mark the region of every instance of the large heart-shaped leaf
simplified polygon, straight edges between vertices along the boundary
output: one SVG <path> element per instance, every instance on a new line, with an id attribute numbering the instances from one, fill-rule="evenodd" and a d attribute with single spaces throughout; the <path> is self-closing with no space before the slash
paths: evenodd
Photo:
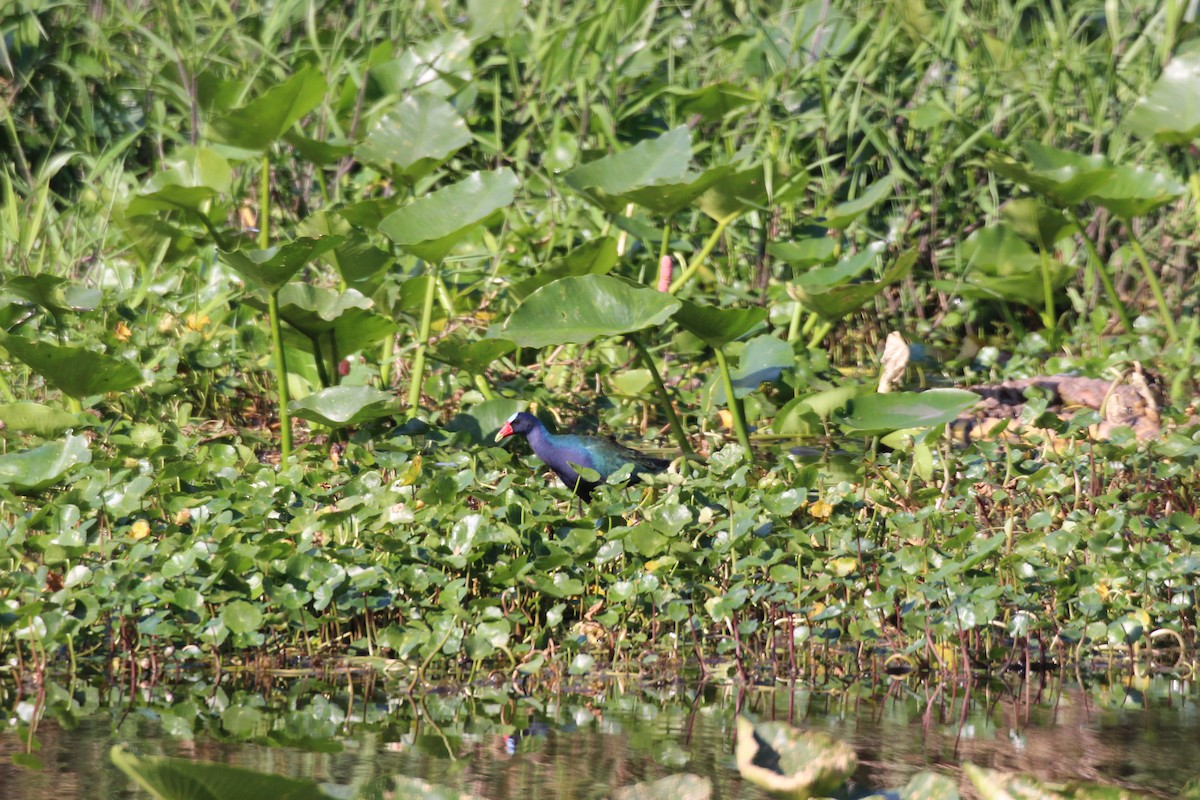
<path id="1" fill-rule="evenodd" d="M 948 291 L 956 291 L 965 296 L 1016 302 L 1040 310 L 1045 305 L 1045 268 L 1049 268 L 1051 289 L 1059 290 L 1072 279 L 1074 271 L 1070 266 L 1047 256 L 1045 265 L 1041 256 L 1008 225 L 1001 223 L 974 232 L 964 243 L 962 252 L 969 265 L 961 283 L 948 280 L 935 282 L 938 287 Z"/>
<path id="2" fill-rule="evenodd" d="M 43 273 L 33 276 L 20 275 L 7 278 L 4 287 L 7 291 L 32 303 L 56 315 L 71 311 L 90 311 L 99 305 L 102 296 L 99 290 L 74 284 L 62 278 Z"/>
<path id="3" fill-rule="evenodd" d="M 340 292 L 304 284 L 294 283 L 286 286 L 279 292 L 278 305 L 280 318 L 302 336 L 291 339 L 293 343 L 311 352 L 313 339 L 320 341 L 322 348 L 335 347 L 338 357 L 357 352 L 397 331 L 395 323 L 374 311 L 374 302 L 353 289 Z M 265 309 L 265 303 L 255 298 L 248 298 L 246 302 L 255 307 Z"/>
<path id="4" fill-rule="evenodd" d="M 77 465 L 89 463 L 91 456 L 86 437 L 79 435 L 68 435 L 64 440 L 39 446 L 27 451 L 0 454 L 0 486 L 10 487 L 21 492 L 39 491 L 57 483 L 66 473 Z"/>
<path id="5" fill-rule="evenodd" d="M 482 444 L 492 443 L 495 436 L 506 420 L 523 407 L 523 401 L 505 398 L 499 398 L 481 403 L 461 412 L 447 423 L 446 429 L 450 431 L 466 433 L 472 441 Z"/>
<path id="6" fill-rule="evenodd" d="M 619 261 L 617 240 L 606 236 L 579 246 L 562 257 L 553 259 L 537 271 L 534 276 L 512 287 L 509 292 L 520 301 L 537 289 L 562 277 L 575 276 L 590 274 L 607 274 Z"/>
<path id="7" fill-rule="evenodd" d="M 232 184 L 233 169 L 225 158 L 209 148 L 197 147 L 186 147 L 180 149 L 167 163 L 165 169 L 157 173 L 147 181 L 138 195 L 131 199 L 126 209 L 126 215 L 131 217 L 153 214 L 162 211 L 177 211 L 202 212 L 204 205 L 214 197 L 228 193 Z"/>
<path id="8" fill-rule="evenodd" d="M 215 138 L 228 144 L 248 150 L 264 150 L 281 137 L 298 121 L 321 103 L 328 88 L 325 78 L 316 67 L 306 66 L 286 81 L 269 89 L 253 101 L 212 121 L 211 128 Z"/>
<path id="9" fill-rule="evenodd" d="M 731 169 L 715 175 L 710 185 L 700 197 L 697 205 L 706 215 L 715 220 L 720 220 L 752 210 L 765 208 L 768 203 L 780 204 L 789 202 L 801 196 L 808 179 L 806 172 L 790 177 L 776 173 L 769 163 L 764 162 L 747 167 Z"/>
<path id="10" fill-rule="evenodd" d="M 681 299 L 679 310 L 673 315 L 678 324 L 711 347 L 718 348 L 747 334 L 766 320 L 768 312 L 765 308 L 725 309 L 700 305 Z"/>
<path id="11" fill-rule="evenodd" d="M 401 247 L 427 261 L 438 262 L 477 224 L 485 221 L 495 213 L 512 203 L 518 182 L 513 172 L 506 168 L 492 172 L 475 172 L 463 180 L 425 196 L 387 216 L 379 225 L 379 230 Z"/>
<path id="12" fill-rule="evenodd" d="M 439 343 L 436 349 L 430 352 L 431 358 L 458 368 L 472 374 L 481 374 L 497 360 L 513 351 L 516 347 L 514 342 L 497 338 L 488 338 L 467 343 L 460 337 L 450 337 Z"/>
<path id="13" fill-rule="evenodd" d="M 678 87 L 668 87 L 664 93 L 675 97 L 676 109 L 682 118 L 698 114 L 710 121 L 716 121 L 733 111 L 746 106 L 759 100 L 756 95 L 729 82 L 725 81 L 690 90 Z"/>
<path id="14" fill-rule="evenodd" d="M 1089 199 L 1113 212 L 1116 216 L 1126 219 L 1142 216 L 1181 196 L 1188 190 L 1167 173 L 1138 166 L 1119 165 L 1112 168 L 1107 181 L 1095 190 Z"/>
<path id="15" fill-rule="evenodd" d="M 104 393 L 125 391 L 142 383 L 144 378 L 137 364 L 82 347 L 52 344 L 0 333 L 0 345 L 12 355 L 24 363 L 65 394 L 77 399 Z"/>
<path id="16" fill-rule="evenodd" d="M 342 244 L 344 237 L 335 235 L 314 238 L 304 237 L 284 245 L 258 250 L 218 251 L 218 257 L 244 277 L 268 291 L 276 291 L 288 283 L 301 268 Z"/>
<path id="17" fill-rule="evenodd" d="M 742 398 L 757 390 L 762 383 L 775 381 L 779 378 L 783 370 L 793 365 L 795 358 L 791 345 L 784 341 L 768 334 L 764 334 L 748 341 L 740 354 L 737 367 L 731 371 L 730 375 L 735 397 Z M 721 404 L 727 403 L 723 383 L 718 383 L 714 395 L 714 402 Z"/>
<path id="18" fill-rule="evenodd" d="M 327 388 L 290 403 L 289 408 L 293 416 L 336 428 L 365 422 L 395 414 L 397 409 L 396 395 L 366 386 L 336 386 Z"/>
<path id="19" fill-rule="evenodd" d="M 680 306 L 680 301 L 665 293 L 641 287 L 613 277 L 602 275 L 587 275 L 561 279 L 540 288 L 521 303 L 501 326 L 493 327 L 489 332 L 488 337 L 508 339 L 521 346 L 535 348 L 566 343 L 585 343 L 597 338 L 633 332 L 665 322 Z"/>
<path id="20" fill-rule="evenodd" d="M 985 165 L 988 169 L 1015 182 L 1024 184 L 1062 209 L 1086 200 L 1110 178 L 1110 166 L 1102 156 L 1086 156 L 1031 141 L 1021 143 L 1030 164 L 1023 164 L 1010 157 L 994 152 L 987 155 Z"/>
<path id="21" fill-rule="evenodd" d="M 471 134 L 462 118 L 448 101 L 428 93 L 418 93 L 403 100 L 398 107 L 385 113 L 375 124 L 355 153 L 360 160 L 383 166 L 391 166 L 396 174 L 412 181 L 429 173 L 462 147 L 471 142 Z"/>
<path id="22" fill-rule="evenodd" d="M 858 397 L 851 402 L 848 414 L 838 421 L 844 429 L 853 433 L 874 434 L 912 428 L 926 428 L 950 422 L 963 412 L 973 407 L 981 398 L 975 393 L 957 389 L 931 389 L 923 392 L 893 392 L 885 394 L 871 394 Z"/>
<path id="23" fill-rule="evenodd" d="M 1141 137 L 1152 137 L 1167 144 L 1186 144 L 1200 138 L 1200 51 L 1174 57 L 1165 67 L 1161 75 L 1145 96 L 1138 98 L 1125 121 L 1130 130 Z"/>

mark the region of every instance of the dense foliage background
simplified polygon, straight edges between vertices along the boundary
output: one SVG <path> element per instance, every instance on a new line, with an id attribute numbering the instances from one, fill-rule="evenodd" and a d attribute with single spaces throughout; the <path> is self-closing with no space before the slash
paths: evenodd
<path id="1" fill-rule="evenodd" d="M 618 2 L 316 3 L 79 3 L 19 0 L 3 15 L 0 193 L 0 399 L 0 654 L 22 675 L 69 660 L 145 674 L 179 662 L 247 658 L 273 664 L 330 655 L 398 658 L 416 681 L 431 665 L 465 678 L 481 667 L 585 674 L 603 664 L 670 674 L 690 660 L 718 673 L 814 675 L 837 659 L 868 669 L 1157 659 L 1184 667 L 1194 659 L 1200 528 L 1195 519 L 1196 230 L 1199 220 L 1200 38 L 1183 2 Z M 1162 379 L 1166 428 L 1146 442 L 1121 429 L 1102 441 L 1087 437 L 1095 412 L 1059 423 L 1034 396 L 1024 417 L 1062 435 L 951 446 L 938 416 L 891 450 L 871 437 L 902 425 L 838 415 L 871 390 L 879 346 L 893 329 L 915 344 L 912 381 L 946 385 L 1067 371 L 1113 379 L 1137 361 Z M 709 458 L 677 464 L 653 492 L 610 490 L 583 512 L 522 453 L 491 444 L 500 422 L 528 402 L 565 428 L 660 434 Z M 769 434 L 824 436 L 843 427 L 854 456 L 799 459 Z M 662 258 L 676 266 L 659 290 Z"/>

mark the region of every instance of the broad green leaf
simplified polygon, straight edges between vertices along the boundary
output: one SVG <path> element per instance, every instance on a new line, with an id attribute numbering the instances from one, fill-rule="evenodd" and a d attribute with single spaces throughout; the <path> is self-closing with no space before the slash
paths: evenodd
<path id="1" fill-rule="evenodd" d="M 672 86 L 666 89 L 665 94 L 674 96 L 677 112 L 682 118 L 699 115 L 710 121 L 720 120 L 732 111 L 742 108 L 758 101 L 757 95 L 728 81 L 722 81 L 692 90 Z"/>
<path id="2" fill-rule="evenodd" d="M 783 370 L 793 365 L 795 358 L 791 345 L 784 341 L 768 334 L 764 334 L 748 341 L 739 357 L 738 366 L 730 372 L 736 398 L 742 398 L 754 391 L 764 382 L 773 382 L 779 378 Z M 718 383 L 714 401 L 722 404 L 726 402 L 723 384 Z"/>
<path id="3" fill-rule="evenodd" d="M 280 138 L 297 122 L 321 103 L 328 87 L 324 76 L 314 66 L 306 66 L 286 81 L 267 90 L 256 99 L 212 121 L 211 128 L 215 138 L 233 146 L 249 150 L 264 150 Z"/>
<path id="4" fill-rule="evenodd" d="M 829 228 L 843 230 L 863 214 L 885 199 L 891 192 L 897 180 L 896 175 L 888 175 L 868 187 L 856 198 L 839 204 L 827 210 L 821 224 Z"/>
<path id="5" fill-rule="evenodd" d="M 810 269 L 799 276 L 796 280 L 796 285 L 808 293 L 821 293 L 831 288 L 849 284 L 877 263 L 880 254 L 883 248 L 882 244 L 867 247 L 856 253 L 845 256 L 836 263 L 828 267 Z"/>
<path id="6" fill-rule="evenodd" d="M 1043 249 L 1049 249 L 1055 243 L 1072 232 L 1074 225 L 1062 211 L 1049 207 L 1035 197 L 1023 197 L 1008 201 L 1001 210 L 1001 218 L 1012 227 L 1015 232 L 1027 241 Z"/>
<path id="7" fill-rule="evenodd" d="M 314 781 L 294 779 L 224 764 L 156 756 L 140 757 L 127 753 L 122 745 L 115 745 L 110 752 L 111 761 L 123 772 L 149 793 L 160 800 L 229 800 L 233 798 L 286 798 L 290 800 L 332 800 Z"/>
<path id="8" fill-rule="evenodd" d="M 473 78 L 471 58 L 473 44 L 464 31 L 455 29 L 431 39 L 401 48 L 399 57 L 372 67 L 369 76 L 376 81 L 384 94 L 403 96 L 415 91 L 421 91 L 448 98 L 457 95 L 468 102 L 470 95 L 469 87 Z"/>
<path id="9" fill-rule="evenodd" d="M 494 214 L 512 203 L 518 183 L 513 171 L 506 169 L 485 173 L 475 172 L 463 180 L 425 196 L 387 216 L 379 225 L 379 230 L 404 249 L 427 261 L 439 262 L 472 227 L 487 220 Z"/>
<path id="10" fill-rule="evenodd" d="M 540 288 L 519 305 L 502 325 L 489 330 L 489 338 L 509 339 L 520 346 L 537 348 L 566 343 L 585 343 L 597 338 L 634 332 L 655 325 L 660 325 L 681 307 L 680 301 L 662 292 L 637 286 L 619 279 L 602 275 L 588 275 L 561 279 Z"/>
<path id="11" fill-rule="evenodd" d="M 5 280 L 4 289 L 56 315 L 71 311 L 89 311 L 95 309 L 101 301 L 101 294 L 99 290 L 74 284 L 64 279 L 44 273 L 33 276 L 19 275 L 10 277 Z"/>
<path id="12" fill-rule="evenodd" d="M 1147 169 L 1141 166 L 1119 165 L 1110 170 L 1108 180 L 1094 190 L 1089 199 L 1113 212 L 1117 216 L 1124 219 L 1130 219 L 1144 215 L 1186 193 L 1186 188 L 1165 172 Z"/>
<path id="13" fill-rule="evenodd" d="M 130 217 L 149 215 L 162 211 L 178 211 L 199 212 L 206 203 L 217 195 L 217 191 L 205 186 L 190 187 L 171 185 L 159 190 L 137 195 L 132 199 L 126 209 L 126 215 Z"/>
<path id="14" fill-rule="evenodd" d="M 985 768 L 966 763 L 963 767 L 963 771 L 982 800 L 1013 800 L 1017 799 L 1044 800 L 1149 800 L 1151 795 L 1134 792 L 1122 787 L 1079 781 L 1049 784 L 1029 775 Z"/>
<path id="15" fill-rule="evenodd" d="M 202 213 L 209 201 L 230 191 L 233 175 L 232 168 L 225 158 L 211 149 L 200 147 L 186 147 L 180 149 L 175 157 L 166 162 L 166 168 L 149 179 L 138 194 L 130 200 L 125 213 L 130 217 L 153 214 L 162 211 L 184 211 Z"/>
<path id="16" fill-rule="evenodd" d="M 143 383 L 142 373 L 136 364 L 82 347 L 52 344 L 0 333 L 0 346 L 65 394 L 77 399 L 104 393 L 125 391 Z"/>
<path id="17" fill-rule="evenodd" d="M 525 406 L 522 401 L 504 398 L 498 398 L 483 402 L 459 413 L 446 424 L 446 429 L 453 432 L 465 432 L 475 443 L 486 444 L 493 443 L 496 435 L 506 420 Z"/>
<path id="18" fill-rule="evenodd" d="M 732 168 L 716 174 L 710 185 L 700 197 L 697 205 L 706 215 L 715 220 L 720 220 L 756 209 L 764 209 L 770 204 L 784 204 L 799 197 L 808 181 L 806 172 L 789 178 L 777 173 L 770 175 L 771 166 L 766 163 L 761 163 L 740 169 Z"/>
<path id="19" fill-rule="evenodd" d="M 986 168 L 1015 182 L 1024 184 L 1059 207 L 1066 208 L 1082 202 L 1102 187 L 1110 178 L 1110 164 L 1101 156 L 1086 156 L 1027 140 L 1022 145 L 1030 164 L 1023 164 L 1009 157 L 992 151 L 985 159 Z"/>
<path id="20" fill-rule="evenodd" d="M 406 98 L 395 108 L 384 114 L 375 124 L 355 153 L 357 159 L 380 166 L 392 166 L 396 174 L 411 182 L 427 174 L 443 163 L 456 151 L 471 142 L 471 134 L 462 118 L 451 104 L 439 97 L 426 93 L 419 93 Z"/>
<path id="21" fill-rule="evenodd" d="M 341 292 L 305 284 L 291 283 L 279 290 L 278 305 L 280 318 L 288 325 L 289 340 L 303 349 L 313 353 L 313 338 L 331 356 L 344 357 L 385 338 L 397 330 L 396 323 L 374 311 L 375 303 L 353 288 Z M 267 305 L 259 298 L 249 297 L 245 301 L 248 305 L 265 310 Z"/>
<path id="22" fill-rule="evenodd" d="M 44 437 L 54 436 L 67 429 L 81 427 L 85 424 L 86 419 L 78 415 L 46 405 L 28 401 L 20 401 L 0 405 L 0 422 L 5 430 L 20 433 L 28 433 Z"/>
<path id="23" fill-rule="evenodd" d="M 926 770 L 918 773 L 911 778 L 907 784 L 896 792 L 897 800 L 960 800 L 957 781 L 953 778 Z"/>
<path id="24" fill-rule="evenodd" d="M 26 451 L 0 454 L 0 486 L 6 486 L 22 492 L 39 491 L 55 484 L 69 471 L 77 465 L 90 463 L 91 456 L 86 437 L 79 435 L 69 435 L 61 441 L 45 444 Z"/>
<path id="25" fill-rule="evenodd" d="M 232 600 L 225 605 L 220 614 L 221 620 L 230 631 L 235 634 L 251 633 L 258 630 L 263 621 L 262 611 L 255 605 L 245 600 Z"/>
<path id="26" fill-rule="evenodd" d="M 850 405 L 849 413 L 838 421 L 843 429 L 853 433 L 874 434 L 910 428 L 925 428 L 949 423 L 964 411 L 972 408 L 981 398 L 975 393 L 957 389 L 931 389 L 923 392 L 895 392 L 884 394 L 870 394 L 855 398 Z"/>
<path id="27" fill-rule="evenodd" d="M 393 255 L 373 245 L 366 234 L 353 228 L 344 215 L 323 210 L 312 214 L 297 226 L 297 231 L 302 235 L 316 238 L 331 235 L 341 235 L 344 241 L 326 254 L 328 261 L 336 268 L 348 287 L 358 289 L 368 295 L 377 288 L 383 279 L 382 271 L 396 261 Z M 369 227 L 376 227 L 381 216 Z"/>
<path id="28" fill-rule="evenodd" d="M 617 240 L 606 236 L 579 246 L 563 256 L 551 260 L 531 277 L 512 287 L 509 292 L 518 300 L 522 300 L 537 289 L 562 277 L 592 274 L 606 274 L 619 262 Z"/>
<path id="29" fill-rule="evenodd" d="M 303 237 L 287 244 L 260 250 L 219 251 L 218 255 L 221 261 L 229 265 L 245 278 L 271 292 L 277 291 L 291 280 L 300 269 L 343 243 L 344 236 L 323 236 L 316 238 Z"/>
<path id="30" fill-rule="evenodd" d="M 331 428 L 337 428 L 369 421 L 397 414 L 397 399 L 395 395 L 366 386 L 333 386 L 289 403 L 289 409 L 293 416 L 319 423 Z"/>
<path id="31" fill-rule="evenodd" d="M 699 305 L 682 299 L 678 310 L 674 313 L 675 322 L 711 347 L 716 348 L 737 340 L 762 324 L 767 319 L 768 311 L 763 308 L 725 309 Z"/>
<path id="32" fill-rule="evenodd" d="M 782 722 L 753 723 L 743 715 L 737 718 L 737 740 L 735 756 L 739 772 L 748 782 L 772 792 L 794 798 L 806 798 L 831 794 L 854 773 L 858 763 L 854 748 L 822 731 L 803 731 Z"/>
<path id="33" fill-rule="evenodd" d="M 458 368 L 472 374 L 482 374 L 498 359 L 512 352 L 516 347 L 515 343 L 504 339 L 490 338 L 467 342 L 460 336 L 453 336 L 442 340 L 430 354 L 431 358 Z"/>
<path id="34" fill-rule="evenodd" d="M 1173 57 L 1146 95 L 1137 99 L 1125 122 L 1131 131 L 1140 137 L 1152 137 L 1166 144 L 1185 145 L 1200 137 L 1200 50 Z"/>
<path id="35" fill-rule="evenodd" d="M 860 308 L 870 301 L 886 287 L 906 277 L 911 271 L 916 262 L 917 254 L 915 249 L 901 254 L 878 281 L 834 286 L 824 291 L 809 291 L 800 283 L 792 284 L 792 290 L 802 306 L 828 320 L 837 320 Z"/>
<path id="36" fill-rule="evenodd" d="M 774 257 L 800 268 L 805 268 L 820 264 L 826 263 L 836 255 L 840 246 L 839 239 L 824 236 L 806 238 L 791 242 L 773 242 L 768 245 L 768 253 Z"/>
<path id="37" fill-rule="evenodd" d="M 472 39 L 480 39 L 495 35 L 501 38 L 507 38 L 520 30 L 523 7 L 521 0 L 467 0 L 467 16 L 470 21 L 469 32 Z"/>
<path id="38" fill-rule="evenodd" d="M 316 165 L 329 166 L 342 159 L 354 153 L 355 148 L 353 144 L 344 140 L 332 141 L 320 141 L 303 136 L 294 129 L 285 133 L 282 139 L 295 149 L 304 160 Z"/>
<path id="39" fill-rule="evenodd" d="M 963 245 L 963 254 L 967 261 L 967 269 L 961 281 L 934 281 L 938 287 L 964 296 L 1017 302 L 1039 310 L 1045 306 L 1045 290 L 1042 257 L 1008 225 L 999 223 L 972 233 Z M 1070 266 L 1047 256 L 1052 290 L 1059 290 L 1073 278 L 1074 270 Z"/>
<path id="40" fill-rule="evenodd" d="M 708 182 L 716 178 L 718 173 L 698 175 L 688 173 L 691 156 L 691 134 L 687 126 L 679 126 L 656 138 L 643 141 L 631 148 L 581 165 L 562 176 L 564 182 L 602 208 L 611 213 L 620 212 L 631 202 L 658 210 L 683 208 L 708 187 Z M 644 190 L 637 201 L 632 196 L 640 190 Z"/>

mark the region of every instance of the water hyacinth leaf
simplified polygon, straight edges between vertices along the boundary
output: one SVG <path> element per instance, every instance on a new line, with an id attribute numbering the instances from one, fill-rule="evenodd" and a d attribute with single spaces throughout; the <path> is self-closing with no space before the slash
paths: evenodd
<path id="1" fill-rule="evenodd" d="M 396 414 L 396 395 L 366 386 L 333 386 L 289 403 L 289 409 L 293 416 L 335 428 L 365 422 Z"/>
<path id="2" fill-rule="evenodd" d="M 0 346 L 65 394 L 76 399 L 111 392 L 125 391 L 143 383 L 142 373 L 136 365 L 128 361 L 82 347 L 53 344 L 0 333 Z"/>
<path id="3" fill-rule="evenodd" d="M 0 422 L 5 430 L 20 433 L 27 433 L 45 437 L 54 436 L 69 428 L 81 427 L 87 422 L 86 418 L 60 409 L 29 401 L 19 401 L 14 403 L 0 404 Z"/>
<path id="4" fill-rule="evenodd" d="M 494 172 L 475 172 L 463 180 L 424 196 L 388 215 L 379 225 L 379 230 L 402 248 L 427 261 L 438 262 L 477 224 L 484 222 L 512 202 L 519 181 L 511 170 L 505 168 Z"/>
<path id="5" fill-rule="evenodd" d="M 763 308 L 727 309 L 701 305 L 681 299 L 678 310 L 674 314 L 674 319 L 679 325 L 711 347 L 717 348 L 741 338 L 765 322 L 769 312 Z"/>
<path id="6" fill-rule="evenodd" d="M 885 272 L 879 281 L 832 286 L 826 290 L 810 291 L 801 283 L 791 284 L 791 291 L 804 308 L 817 314 L 827 320 L 837 320 L 867 304 L 886 287 L 905 278 L 912 270 L 917 260 L 917 251 L 913 249 L 901 254 Z"/>
<path id="7" fill-rule="evenodd" d="M 872 435 L 909 428 L 924 428 L 949 423 L 961 413 L 973 407 L 981 398 L 975 393 L 957 389 L 931 389 L 923 392 L 894 392 L 886 394 L 869 394 L 854 399 L 850 404 L 849 413 L 838 421 L 843 429 L 851 433 Z"/>
<path id="8" fill-rule="evenodd" d="M 1185 145 L 1200 137 L 1200 51 L 1172 57 L 1146 95 L 1137 99 L 1125 122 L 1133 133 L 1142 137 L 1152 137 L 1165 144 Z"/>
<path id="9" fill-rule="evenodd" d="M 395 108 L 384 114 L 374 125 L 364 141 L 355 152 L 357 159 L 379 166 L 391 166 L 395 174 L 411 182 L 429 173 L 443 163 L 458 150 L 471 142 L 471 135 L 463 119 L 448 101 L 428 93 L 417 93 L 406 98 Z"/>
<path id="10" fill-rule="evenodd" d="M 74 284 L 64 279 L 44 273 L 33 276 L 20 275 L 7 278 L 4 285 L 5 290 L 56 315 L 71 311 L 89 311 L 94 309 L 100 304 L 101 296 L 100 290 Z"/>
<path id="11" fill-rule="evenodd" d="M 687 773 L 666 776 L 656 780 L 643 782 L 617 789 L 614 795 L 614 800 L 708 800 L 712 795 L 711 781 L 707 778 Z"/>
<path id="12" fill-rule="evenodd" d="M 145 790 L 160 800 L 208 800 L 239 797 L 284 798 L 291 800 L 332 800 L 314 781 L 299 780 L 224 764 L 158 756 L 139 757 L 126 752 L 122 745 L 115 745 L 110 752 L 112 763 Z"/>
<path id="13" fill-rule="evenodd" d="M 342 244 L 345 238 L 338 235 L 315 237 L 302 237 L 284 245 L 261 249 L 229 251 L 219 251 L 218 256 L 222 262 L 230 266 L 245 278 L 270 292 L 277 291 L 289 282 L 300 269 Z"/>
<path id="14" fill-rule="evenodd" d="M 459 413 L 446 424 L 446 429 L 452 432 L 465 432 L 475 443 L 486 444 L 494 442 L 495 436 L 508 418 L 519 411 L 523 405 L 521 401 L 505 398 L 498 398 L 483 402 Z"/>
<path id="15" fill-rule="evenodd" d="M 297 122 L 321 103 L 328 88 L 325 77 L 314 66 L 306 66 L 290 78 L 264 92 L 255 100 L 212 121 L 210 130 L 217 140 L 247 150 L 264 150 L 281 137 Z"/>
<path id="16" fill-rule="evenodd" d="M 522 302 L 501 326 L 492 327 L 488 337 L 509 339 L 520 346 L 537 348 L 567 343 L 586 343 L 598 338 L 634 332 L 651 326 L 660 325 L 681 307 L 680 301 L 663 292 L 641 287 L 619 279 L 602 275 L 588 275 L 560 279 L 540 288 Z"/>
<path id="17" fill-rule="evenodd" d="M 551 260 L 531 277 L 512 287 L 509 292 L 518 300 L 522 300 L 541 287 L 563 277 L 578 276 L 590 274 L 607 274 L 619 261 L 617 239 L 605 236 L 579 246 L 563 256 Z"/>
<path id="18" fill-rule="evenodd" d="M 25 451 L 0 454 L 0 486 L 10 487 L 19 492 L 39 491 L 55 484 L 75 466 L 90 463 L 92 456 L 86 437 L 79 435 L 68 435 L 64 440 L 46 444 Z"/>
<path id="19" fill-rule="evenodd" d="M 824 215 L 821 224 L 829 228 L 843 230 L 862 215 L 881 202 L 890 194 L 897 180 L 896 175 L 888 175 L 868 187 L 856 198 L 839 204 L 827 210 Z"/>
<path id="20" fill-rule="evenodd" d="M 852 747 L 824 732 L 802 731 L 780 722 L 753 723 L 743 715 L 737 718 L 737 742 L 735 756 L 740 774 L 749 782 L 780 796 L 803 799 L 833 794 L 857 768 L 857 757 Z"/>

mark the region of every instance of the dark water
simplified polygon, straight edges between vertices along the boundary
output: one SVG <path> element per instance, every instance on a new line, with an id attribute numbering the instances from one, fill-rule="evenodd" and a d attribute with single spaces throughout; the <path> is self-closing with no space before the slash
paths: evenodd
<path id="1" fill-rule="evenodd" d="M 123 742 L 135 753 L 216 761 L 343 786 L 344 797 L 374 787 L 393 775 L 413 776 L 487 798 L 602 798 L 616 788 L 684 771 L 711 778 L 714 798 L 758 798 L 767 796 L 740 780 L 732 757 L 735 717 L 740 709 L 760 719 L 789 719 L 802 727 L 827 731 L 855 746 L 861 765 L 849 792 L 854 796 L 901 787 L 918 770 L 929 768 L 959 777 L 962 761 L 1054 780 L 1082 779 L 1122 785 L 1163 796 L 1174 796 L 1187 781 L 1200 774 L 1200 699 L 1194 684 L 1162 678 L 1086 687 L 1056 681 L 992 683 L 971 688 L 897 680 L 828 687 L 650 687 L 615 679 L 556 693 L 541 688 L 535 696 L 521 696 L 507 688 L 436 692 L 414 699 L 375 676 L 339 676 L 322 679 L 259 680 L 252 685 L 198 676 L 174 686 L 138 690 L 131 696 L 116 688 L 49 686 L 44 697 L 7 691 L 6 726 L 0 729 L 0 797 L 45 800 L 144 796 L 108 760 L 111 746 Z M 40 714 L 35 732 L 42 769 L 14 765 L 12 755 L 26 753 L 29 729 L 20 722 Z"/>

